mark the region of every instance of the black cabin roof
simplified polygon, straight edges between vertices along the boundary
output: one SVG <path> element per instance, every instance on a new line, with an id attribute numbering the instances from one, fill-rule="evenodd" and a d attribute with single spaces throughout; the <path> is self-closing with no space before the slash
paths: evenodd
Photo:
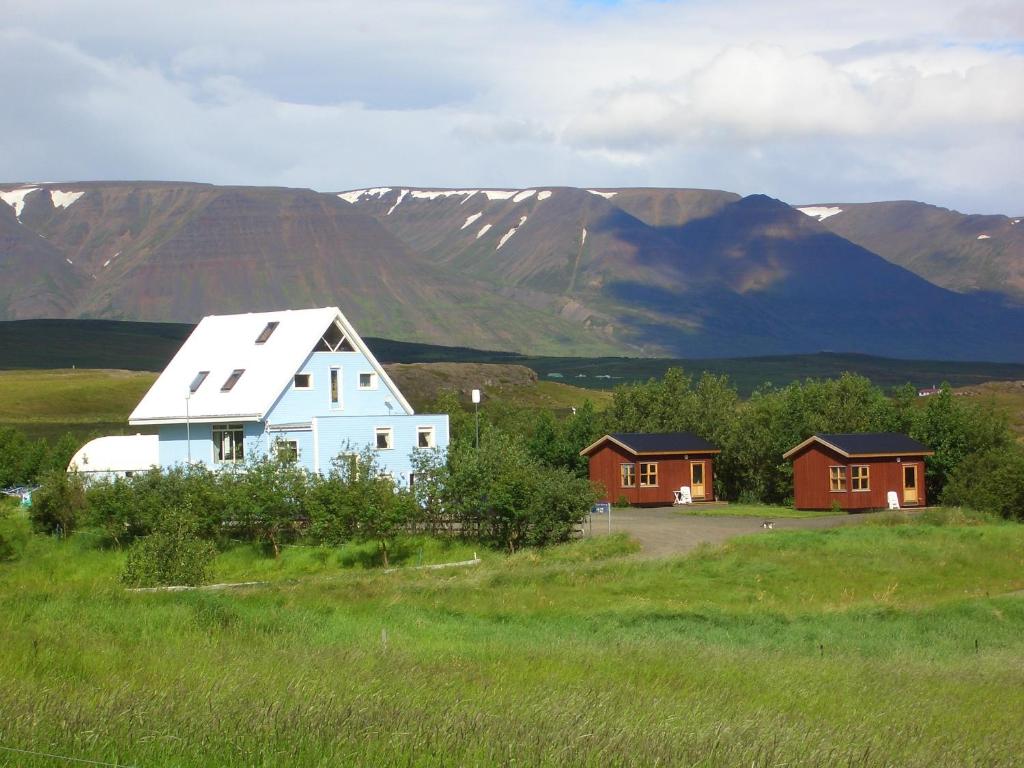
<path id="1" fill-rule="evenodd" d="M 668 432 L 666 433 L 610 433 L 604 436 L 583 450 L 582 454 L 588 454 L 595 448 L 606 440 L 610 439 L 636 454 L 673 453 L 717 453 L 719 450 L 709 442 L 689 432 Z"/>

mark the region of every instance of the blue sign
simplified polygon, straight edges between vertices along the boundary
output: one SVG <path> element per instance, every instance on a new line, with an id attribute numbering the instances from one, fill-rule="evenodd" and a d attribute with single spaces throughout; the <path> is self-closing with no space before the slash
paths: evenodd
<path id="1" fill-rule="evenodd" d="M 595 503 L 591 508 L 591 514 L 611 514 L 611 504 L 607 502 Z"/>

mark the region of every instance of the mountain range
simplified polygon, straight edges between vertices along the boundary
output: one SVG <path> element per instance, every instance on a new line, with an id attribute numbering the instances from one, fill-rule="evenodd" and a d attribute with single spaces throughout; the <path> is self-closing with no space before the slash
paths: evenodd
<path id="1" fill-rule="evenodd" d="M 766 196 L 693 189 L 586 189 L 554 187 L 515 190 L 380 188 L 333 193 L 288 188 L 230 187 L 174 182 L 79 182 L 0 185 L 0 320 L 51 317 L 193 322 L 205 314 L 338 304 L 364 334 L 432 343 L 546 354 L 708 357 L 841 351 L 911 358 L 1024 361 L 1024 236 L 1011 217 L 971 217 L 917 203 L 827 204 L 794 207 Z"/>

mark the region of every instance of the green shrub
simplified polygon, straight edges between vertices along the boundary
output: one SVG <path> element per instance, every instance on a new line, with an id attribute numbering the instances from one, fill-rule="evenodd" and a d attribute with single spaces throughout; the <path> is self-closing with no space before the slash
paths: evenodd
<path id="1" fill-rule="evenodd" d="M 941 496 L 943 505 L 968 507 L 987 510 L 1008 519 L 1024 520 L 1024 449 L 1016 446 L 1006 446 L 989 450 L 969 456 L 955 468 Z"/>
<path id="2" fill-rule="evenodd" d="M 38 532 L 55 534 L 66 536 L 76 529 L 77 525 L 87 506 L 86 494 L 82 478 L 76 473 L 70 473 L 56 469 L 48 472 L 43 478 L 41 487 L 34 491 L 29 514 L 33 529 Z"/>
<path id="3" fill-rule="evenodd" d="M 217 551 L 212 543 L 199 538 L 196 534 L 197 527 L 195 518 L 189 509 L 170 509 L 160 522 L 157 530 L 136 542 L 129 551 L 121 579 L 124 584 L 135 587 L 169 586 L 173 585 L 196 586 L 206 582 Z"/>

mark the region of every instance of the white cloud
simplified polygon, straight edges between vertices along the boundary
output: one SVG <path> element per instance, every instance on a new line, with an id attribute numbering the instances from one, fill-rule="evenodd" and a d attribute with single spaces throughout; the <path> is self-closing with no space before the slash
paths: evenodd
<path id="1" fill-rule="evenodd" d="M 94 2 L 41 2 L 9 8 L 0 38 L 0 54 L 19 74 L 5 78 L 0 126 L 12 151 L 0 156 L 0 178 L 179 178 L 228 183 L 285 184 L 331 190 L 379 185 L 530 186 L 538 184 L 707 186 L 773 194 L 799 203 L 911 196 L 968 210 L 1011 211 L 1019 207 L 1024 136 L 1024 14 L 1019 3 L 973 4 L 964 0 L 768 4 L 754 0 L 713 3 L 630 2 L 619 5 L 505 0 L 358 2 L 181 2 L 173 4 L 98 0 Z"/>

